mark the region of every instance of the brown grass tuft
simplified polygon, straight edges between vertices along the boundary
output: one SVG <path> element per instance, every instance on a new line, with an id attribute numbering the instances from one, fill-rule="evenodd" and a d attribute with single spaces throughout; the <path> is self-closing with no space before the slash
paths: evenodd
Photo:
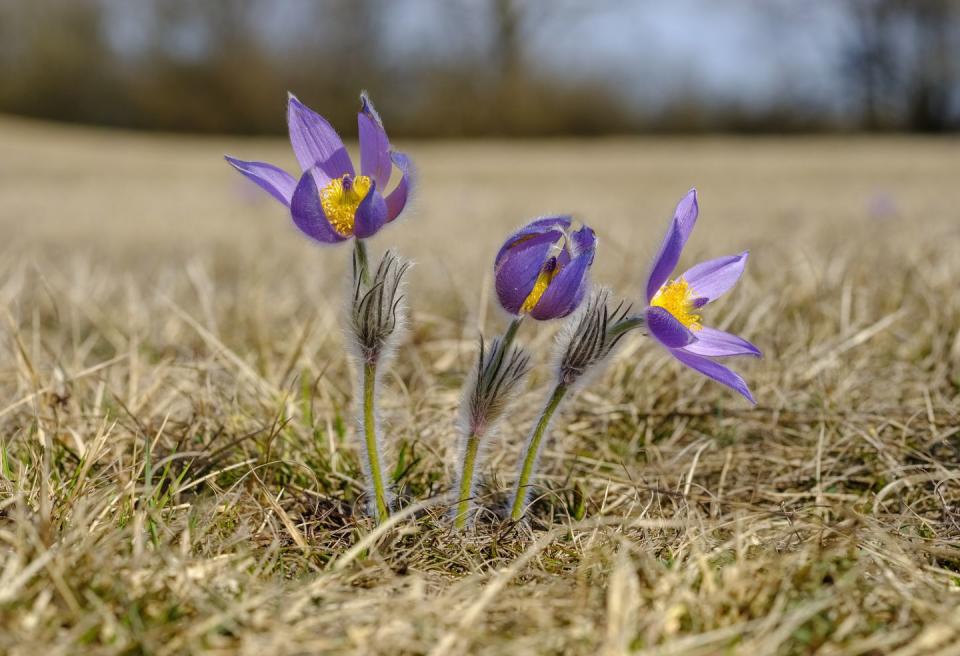
<path id="1" fill-rule="evenodd" d="M 319 249 L 297 237 L 278 206 L 260 200 L 217 159 L 222 151 L 290 162 L 282 144 L 144 138 L 8 122 L 0 125 L 0 228 L 7 237 L 0 270 L 0 652 L 14 654 L 460 654 L 654 654 L 948 654 L 960 641 L 960 194 L 955 181 L 956 142 L 915 140 L 691 140 L 407 145 L 422 171 L 422 189 L 412 214 L 376 239 L 374 251 L 393 244 L 419 264 L 411 273 L 412 331 L 386 381 L 386 436 L 405 515 L 379 532 L 359 512 L 364 502 L 350 416 L 350 373 L 338 327 L 350 249 Z M 511 526 L 488 512 L 466 536 L 450 532 L 442 499 L 452 479 L 458 388 L 473 359 L 477 325 L 492 335 L 506 325 L 489 304 L 489 261 L 506 230 L 532 215 L 553 210 L 580 210 L 601 236 L 596 279 L 633 299 L 674 204 L 692 183 L 701 191 L 702 219 L 682 264 L 751 247 L 747 279 L 706 317 L 759 343 L 766 358 L 736 361 L 761 402 L 757 409 L 673 363 L 641 338 L 631 338 L 604 375 L 568 406 L 544 453 L 539 499 L 530 526 Z M 519 339 L 538 353 L 533 386 L 485 465 L 481 502 L 496 507 L 510 488 L 519 447 L 545 392 L 550 328 L 523 326 Z"/>

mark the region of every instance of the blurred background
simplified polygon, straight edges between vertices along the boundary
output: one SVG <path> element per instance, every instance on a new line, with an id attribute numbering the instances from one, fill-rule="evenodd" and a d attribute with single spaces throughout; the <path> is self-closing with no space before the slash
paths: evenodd
<path id="1" fill-rule="evenodd" d="M 396 137 L 458 137 L 622 134 L 636 132 L 846 132 L 879 131 L 942 132 L 960 128 L 960 0 L 781 0 L 753 1 L 677 0 L 673 2 L 594 0 L 0 0 L 0 113 L 96 125 L 177 132 L 282 134 L 287 89 L 317 108 L 350 137 L 359 87 L 368 89 L 379 106 L 390 107 L 388 129 Z"/>
<path id="2" fill-rule="evenodd" d="M 916 654 L 959 643 L 960 432 L 960 0 L 0 0 L 0 544 L 0 653 L 346 653 L 347 641 L 401 653 L 439 652 L 448 636 L 474 635 L 480 653 L 609 653 L 595 641 L 631 632 L 630 648 L 771 653 L 880 653 L 879 644 Z M 403 216 L 370 239 L 372 258 L 391 247 L 416 262 L 409 275 L 410 332 L 384 383 L 381 409 L 397 490 L 423 500 L 454 481 L 458 392 L 478 353 L 478 335 L 500 335 L 508 323 L 493 290 L 493 259 L 508 233 L 534 216 L 565 212 L 592 226 L 600 239 L 591 279 L 641 309 L 646 278 L 678 199 L 696 185 L 701 215 L 677 268 L 749 249 L 747 276 L 705 312 L 704 323 L 756 342 L 765 358 L 728 361 L 750 383 L 758 408 L 683 366 L 637 334 L 556 424 L 540 469 L 560 526 L 585 498 L 588 517 L 668 518 L 687 528 L 561 534 L 544 552 L 515 550 L 508 530 L 460 546 L 444 533 L 402 529 L 339 574 L 339 556 L 362 530 L 346 523 L 363 487 L 350 414 L 353 370 L 341 332 L 352 248 L 313 243 L 293 226 L 289 210 L 226 164 L 224 153 L 301 173 L 285 133 L 288 90 L 331 121 L 355 155 L 360 90 L 370 90 L 394 146 L 414 161 L 418 182 Z M 519 452 L 554 377 L 548 356 L 559 322 L 524 324 L 519 340 L 533 353 L 531 384 L 492 447 L 482 475 L 495 492 L 512 484 Z M 609 590 L 633 590 L 639 601 L 607 606 Z M 456 627 L 462 608 L 480 611 L 468 630 Z"/>

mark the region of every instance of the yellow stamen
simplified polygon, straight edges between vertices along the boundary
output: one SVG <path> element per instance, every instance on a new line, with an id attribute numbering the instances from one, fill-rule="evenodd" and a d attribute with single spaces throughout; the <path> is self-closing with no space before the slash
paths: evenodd
<path id="1" fill-rule="evenodd" d="M 320 191 L 320 201 L 326 217 L 337 232 L 343 236 L 353 235 L 356 210 L 361 202 L 366 197 L 371 185 L 371 179 L 367 176 L 359 176 L 351 178 L 347 174 L 342 177 L 333 179 Z"/>
<path id="2" fill-rule="evenodd" d="M 694 306 L 695 294 L 691 287 L 682 277 L 662 286 L 650 302 L 650 306 L 662 307 L 687 328 L 696 332 L 702 328 L 700 315 Z"/>
<path id="3" fill-rule="evenodd" d="M 547 289 L 550 283 L 560 270 L 554 263 L 552 266 L 544 266 L 537 278 L 533 288 L 525 300 L 520 309 L 521 314 L 529 313 L 537 304 Z"/>

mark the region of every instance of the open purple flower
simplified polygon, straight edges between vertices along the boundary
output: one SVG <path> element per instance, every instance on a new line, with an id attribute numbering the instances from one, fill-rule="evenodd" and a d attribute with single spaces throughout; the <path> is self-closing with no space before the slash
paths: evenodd
<path id="1" fill-rule="evenodd" d="M 547 320 L 563 317 L 574 311 L 583 299 L 589 285 L 588 272 L 594 258 L 596 239 L 593 230 L 586 226 L 571 232 L 572 219 L 566 215 L 536 219 L 511 235 L 500 249 L 495 260 L 495 286 L 499 301 L 503 308 L 513 315 L 529 315 L 538 320 Z"/>
<path id="2" fill-rule="evenodd" d="M 309 237 L 324 243 L 337 243 L 353 237 L 363 239 L 371 236 L 387 223 L 397 218 L 406 204 L 412 184 L 411 164 L 404 154 L 393 151 L 379 117 L 366 95 L 361 93 L 361 108 L 358 115 L 360 150 L 360 175 L 356 175 L 353 163 L 340 137 L 328 122 L 290 94 L 288 104 L 288 122 L 291 145 L 303 172 L 299 181 L 285 171 L 269 163 L 244 161 L 226 156 L 226 160 L 235 168 L 289 208 L 296 226 Z M 389 194 L 385 194 L 394 164 L 401 170 L 401 181 Z"/>
<path id="3" fill-rule="evenodd" d="M 667 281 L 677 264 L 683 248 L 697 220 L 698 208 L 696 190 L 692 189 L 678 204 L 671 225 L 655 259 L 647 282 L 645 319 L 650 334 L 683 364 L 737 391 L 752 403 L 756 402 L 743 379 L 737 374 L 710 358 L 739 355 L 761 356 L 760 350 L 744 339 L 729 333 L 701 325 L 700 309 L 729 290 L 741 276 L 747 260 L 748 252 L 707 261 L 696 265 L 674 280 Z"/>

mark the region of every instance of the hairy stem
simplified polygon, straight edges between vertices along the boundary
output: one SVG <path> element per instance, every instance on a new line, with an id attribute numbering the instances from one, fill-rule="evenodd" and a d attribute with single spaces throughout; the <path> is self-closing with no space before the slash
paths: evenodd
<path id="1" fill-rule="evenodd" d="M 468 427 L 464 430 L 465 442 L 462 454 L 464 459 L 457 487 L 459 494 L 454 514 L 454 528 L 461 531 L 468 524 L 471 505 L 471 497 L 476 470 L 480 441 L 502 413 L 505 397 L 509 397 L 510 391 L 525 375 L 527 359 L 520 351 L 511 353 L 511 347 L 523 318 L 518 316 L 513 319 L 502 337 L 494 341 L 488 358 L 485 354 L 482 338 L 477 364 L 478 372 L 471 388 L 465 388 L 463 404 L 474 403 L 468 412 Z"/>
<path id="2" fill-rule="evenodd" d="M 484 382 L 489 383 L 491 378 L 498 372 L 504 358 L 509 353 L 510 349 L 523 318 L 521 315 L 513 319 L 504 335 L 503 335 L 498 353 L 494 354 L 496 361 L 490 363 L 481 374 L 485 379 Z"/>
<path id="3" fill-rule="evenodd" d="M 558 382 L 549 399 L 529 440 L 524 456 L 520 473 L 514 493 L 511 511 L 511 519 L 515 521 L 521 519 L 527 499 L 530 486 L 530 482 L 538 457 L 541 443 L 551 419 L 568 390 L 568 386 Z"/>
<path id="4" fill-rule="evenodd" d="M 626 317 L 620 320 L 610 327 L 607 332 L 607 339 L 610 340 L 617 338 L 627 332 L 636 328 L 644 326 L 646 323 L 645 318 L 637 316 L 638 317 Z"/>
<path id="5" fill-rule="evenodd" d="M 354 239 L 355 257 L 359 271 L 360 279 L 364 285 L 369 285 L 370 281 L 368 258 L 366 246 L 365 242 L 362 239 L 356 238 Z"/>
<path id="6" fill-rule="evenodd" d="M 503 352 L 506 353 L 509 349 L 513 341 L 524 316 L 516 316 L 511 322 L 503 338 Z"/>
<path id="7" fill-rule="evenodd" d="M 366 363 L 363 367 L 363 428 L 370 478 L 374 493 L 374 500 L 376 520 L 378 524 L 386 520 L 389 515 L 389 511 L 380 460 L 379 448 L 376 433 L 374 399 L 376 368 L 376 363 Z"/>
<path id="8" fill-rule="evenodd" d="M 470 501 L 477 455 L 480 441 L 480 437 L 475 433 L 471 433 L 467 439 L 465 459 L 461 475 L 459 489 L 459 499 L 454 524 L 456 529 L 461 530 L 466 526 L 471 503 Z"/>

